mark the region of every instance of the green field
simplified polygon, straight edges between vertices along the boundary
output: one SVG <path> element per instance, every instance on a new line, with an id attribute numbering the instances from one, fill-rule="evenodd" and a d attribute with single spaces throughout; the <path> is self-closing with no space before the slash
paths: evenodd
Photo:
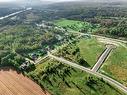
<path id="1" fill-rule="evenodd" d="M 27 73 L 27 75 L 35 81 L 43 88 L 44 88 L 50 92 L 51 94 L 56 95 L 125 95 L 123 94 L 107 83 L 105 82 L 101 79 L 99 79 L 82 71 L 68 66 L 58 62 L 50 59 L 45 62 L 41 64 L 36 65 L 36 69 L 33 71 Z"/>
<path id="2" fill-rule="evenodd" d="M 53 22 L 58 26 L 60 26 L 70 31 L 75 31 L 88 32 L 96 31 L 100 26 L 98 25 L 93 25 L 87 22 L 79 21 L 74 20 L 60 19 L 61 20 L 57 20 Z"/>
<path id="3" fill-rule="evenodd" d="M 95 38 L 91 38 L 93 39 L 81 39 L 79 43 L 77 44 L 80 49 L 80 53 L 83 58 L 91 65 L 89 66 L 93 66 L 96 62 L 104 50 L 105 48 L 104 44 L 99 43 Z"/>
<path id="4" fill-rule="evenodd" d="M 124 84 L 126 87 L 127 85 L 127 49 L 122 47 L 118 47 L 114 50 L 113 50 L 110 56 L 104 64 L 102 68 L 101 67 L 101 72 L 110 76 Z"/>
<path id="5" fill-rule="evenodd" d="M 105 49 L 105 48 L 104 44 L 100 43 L 94 38 L 89 38 L 91 39 L 87 38 L 81 38 L 79 41 L 74 44 L 70 44 L 62 49 L 63 50 L 59 50 L 59 52 L 55 55 L 60 56 L 61 56 L 68 60 L 78 63 L 81 61 L 78 61 L 84 59 L 86 62 L 85 61 L 84 64 L 87 63 L 86 67 L 87 66 L 88 67 L 92 67 L 94 65 L 101 54 Z M 83 64 L 83 63 L 81 64 L 79 64 L 84 66 L 86 65 L 84 65 Z"/>

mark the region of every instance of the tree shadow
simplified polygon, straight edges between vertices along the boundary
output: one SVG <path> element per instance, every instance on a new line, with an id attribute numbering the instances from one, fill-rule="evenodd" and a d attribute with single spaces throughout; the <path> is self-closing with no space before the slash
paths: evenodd
<path id="1" fill-rule="evenodd" d="M 11 66 L 0 66 L 0 71 L 14 71 L 18 73 L 18 74 L 22 74 L 22 72 L 15 68 Z"/>
<path id="2" fill-rule="evenodd" d="M 72 83 L 79 91 L 83 93 L 83 95 L 87 95 L 79 86 L 72 81 Z"/>
<path id="3" fill-rule="evenodd" d="M 97 91 L 95 87 L 94 86 L 98 84 L 96 80 L 95 80 L 91 77 L 90 76 L 86 82 L 86 85 L 90 88 L 96 92 Z"/>

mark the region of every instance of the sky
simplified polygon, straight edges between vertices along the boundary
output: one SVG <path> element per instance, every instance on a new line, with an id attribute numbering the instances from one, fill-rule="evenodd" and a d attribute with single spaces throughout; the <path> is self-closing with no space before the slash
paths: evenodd
<path id="1" fill-rule="evenodd" d="M 21 0 L 0 0 L 0 2 L 15 2 L 15 1 L 21 1 Z M 56 0 L 45 0 L 45 1 L 56 1 Z M 57 1 L 65 1 L 65 0 L 57 0 Z M 26 0 L 26 1 L 30 1 L 30 0 Z M 70 1 L 70 0 L 66 0 L 66 1 Z M 22 1 L 25 1 L 25 0 L 22 0 Z M 44 0 L 41 0 L 41 1 L 44 1 Z M 32 1 L 32 0 L 31 0 Z"/>
<path id="2" fill-rule="evenodd" d="M 38 0 L 0 0 L 0 2 L 19 2 L 32 1 L 40 1 Z M 80 0 L 39 0 L 44 2 L 45 1 L 57 2 L 70 1 L 82 1 Z M 103 1 L 107 1 L 105 0 L 90 0 L 94 2 Z M 127 0 L 106 0 L 109 1 L 127 1 Z M 84 1 L 91 1 L 89 0 L 81 0 Z"/>
<path id="3" fill-rule="evenodd" d="M 0 0 L 0 2 L 19 2 L 24 1 L 22 2 L 27 1 L 47 1 L 56 2 L 69 1 L 81 1 L 79 0 Z"/>

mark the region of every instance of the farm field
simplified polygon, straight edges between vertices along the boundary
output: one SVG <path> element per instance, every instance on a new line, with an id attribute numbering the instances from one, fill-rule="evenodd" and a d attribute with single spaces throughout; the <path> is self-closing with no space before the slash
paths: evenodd
<path id="1" fill-rule="evenodd" d="M 96 78 L 96 77 L 86 73 L 82 71 L 75 68 L 73 68 L 68 65 L 63 64 L 57 61 L 52 59 L 48 59 L 48 60 L 44 62 L 41 64 L 36 65 L 36 69 L 33 71 L 27 73 L 27 75 L 31 78 L 36 81 L 38 81 L 38 84 L 43 85 L 48 91 L 49 92 L 54 95 L 125 95 L 118 90 L 109 84 L 105 82 L 101 79 Z"/>
<path id="2" fill-rule="evenodd" d="M 107 60 L 102 67 L 100 71 L 101 72 L 117 80 L 122 83 L 126 86 L 127 86 L 127 48 L 119 47 L 118 47 L 114 50 L 113 50 L 111 54 Z"/>
<path id="3" fill-rule="evenodd" d="M 38 85 L 34 82 L 28 78 L 24 76 L 23 75 L 16 72 L 15 70 L 7 68 L 1 68 L 0 71 L 0 95 L 51 95 L 46 92 L 48 91 L 43 91 L 39 85 Z"/>

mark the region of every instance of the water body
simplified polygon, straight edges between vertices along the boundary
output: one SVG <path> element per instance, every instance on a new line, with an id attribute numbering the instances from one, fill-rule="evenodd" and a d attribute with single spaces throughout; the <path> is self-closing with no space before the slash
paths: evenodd
<path id="1" fill-rule="evenodd" d="M 0 17 L 0 20 L 2 20 L 9 17 L 16 15 L 25 11 L 31 10 L 33 8 L 28 8 L 24 10 L 23 10 L 13 13 L 10 14 L 2 17 Z"/>

